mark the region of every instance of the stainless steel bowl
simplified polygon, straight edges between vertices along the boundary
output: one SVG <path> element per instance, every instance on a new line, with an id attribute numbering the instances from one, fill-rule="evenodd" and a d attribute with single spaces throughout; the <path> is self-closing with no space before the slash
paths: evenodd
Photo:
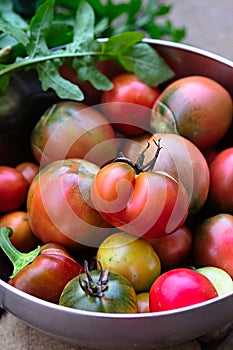
<path id="1" fill-rule="evenodd" d="M 52 304 L 31 296 L 12 287 L 0 279 L 0 306 L 34 328 L 51 335 L 82 346 L 100 349 L 149 349 L 176 344 L 193 339 L 233 321 L 233 294 L 211 300 L 194 306 L 166 312 L 125 315 L 88 312 L 76 310 Z M 175 72 L 175 79 L 189 75 L 196 74 L 203 75 L 214 79 L 223 85 L 233 95 L 233 62 L 219 56 L 191 46 L 159 40 L 149 40 L 145 40 L 160 53 Z M 0 275 L 2 279 L 7 276 L 6 267 L 0 256 Z"/>

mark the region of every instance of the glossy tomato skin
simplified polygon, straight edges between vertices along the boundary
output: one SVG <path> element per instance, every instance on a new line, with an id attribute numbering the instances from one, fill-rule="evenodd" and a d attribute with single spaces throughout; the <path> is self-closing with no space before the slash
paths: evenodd
<path id="1" fill-rule="evenodd" d="M 140 237 L 149 238 L 155 238 L 172 232 L 183 224 L 188 214 L 188 207 L 189 205 L 187 193 L 182 184 L 178 182 L 172 177 L 165 173 L 161 172 L 141 172 L 137 175 L 131 165 L 121 162 L 113 162 L 100 169 L 94 179 L 91 188 L 91 196 L 94 207 L 99 211 L 101 215 L 107 222 L 123 231 Z"/>
<path id="2" fill-rule="evenodd" d="M 85 160 L 77 159 L 69 159 L 62 161 L 57 161 L 50 164 L 42 170 L 32 183 L 28 192 L 27 207 L 29 222 L 33 232 L 42 242 L 46 243 L 53 242 L 58 243 L 70 249 L 76 250 L 85 247 L 83 246 L 97 247 L 101 241 L 105 238 L 110 229 L 110 225 L 106 223 L 96 210 L 93 208 L 90 197 L 90 187 L 95 175 L 99 170 L 98 166 Z"/>
<path id="3" fill-rule="evenodd" d="M 15 248 L 22 252 L 28 252 L 34 249 L 38 244 L 38 240 L 32 231 L 29 222 L 27 212 L 23 211 L 14 211 L 5 214 L 1 217 L 0 218 L 0 227 L 5 226 L 10 227 L 13 231 L 13 233 L 10 238 L 11 243 L 13 244 Z"/>
<path id="4" fill-rule="evenodd" d="M 70 280 L 83 272 L 82 266 L 73 259 L 64 247 L 53 243 L 49 243 L 41 247 L 41 254 L 36 257 L 33 262 L 22 269 L 13 279 L 9 280 L 9 284 L 20 290 L 37 297 L 50 302 L 57 303 L 64 287 L 68 282 Z"/>
<path id="5" fill-rule="evenodd" d="M 215 81 L 209 78 L 202 76 L 189 76 L 177 80 L 172 83 L 164 90 L 156 101 L 153 108 L 154 112 L 152 115 L 151 126 L 154 132 L 176 132 L 192 141 L 198 148 L 203 149 L 211 147 L 219 142 L 226 133 L 230 126 L 232 121 L 233 109 L 232 99 L 229 93 L 225 88 Z"/>
<path id="6" fill-rule="evenodd" d="M 160 93 L 158 89 L 154 87 L 151 87 L 141 81 L 136 75 L 129 73 L 125 73 L 112 78 L 113 89 L 103 92 L 101 101 L 103 105 L 103 111 L 106 116 L 113 124 L 115 128 L 123 134 L 133 136 L 141 134 L 149 130 L 150 126 L 149 122 L 152 107 Z"/>
<path id="7" fill-rule="evenodd" d="M 218 214 L 203 220 L 197 228 L 194 236 L 193 247 L 193 253 L 196 266 L 199 267 L 210 266 L 217 267 L 224 270 L 233 278 L 233 252 L 232 248 L 233 244 L 233 215 L 224 213 L 222 214 Z"/>
<path id="8" fill-rule="evenodd" d="M 37 164 L 33 162 L 26 161 L 21 163 L 16 166 L 16 170 L 17 170 L 25 177 L 28 182 L 29 186 L 30 185 L 35 177 L 39 172 L 40 169 L 38 164 Z"/>
<path id="9" fill-rule="evenodd" d="M 163 271 L 178 267 L 182 263 L 188 258 L 192 250 L 192 234 L 190 230 L 187 226 L 183 225 L 172 233 L 168 235 L 149 240 L 152 246 L 159 257 L 161 262 L 162 270 Z"/>
<path id="10" fill-rule="evenodd" d="M 188 194 L 189 200 L 189 213 L 197 213 L 202 209 L 207 199 L 210 182 L 209 168 L 206 160 L 201 151 L 189 140 L 179 135 L 168 133 L 164 134 L 158 133 L 152 135 L 148 133 L 142 139 L 131 139 L 125 142 L 122 150 L 125 156 L 135 161 L 138 155 L 145 147 L 148 141 L 151 145 L 145 154 L 145 162 L 147 162 L 154 157 L 153 156 L 156 151 L 156 146 L 153 141 L 160 142 L 162 148 L 156 161 L 153 170 L 166 172 L 180 181 L 184 186 Z M 145 138 L 145 142 L 143 143 L 144 138 Z"/>
<path id="11" fill-rule="evenodd" d="M 193 305 L 199 303 L 209 300 L 218 296 L 218 294 L 215 288 L 208 278 L 197 272 L 193 270 L 186 268 L 176 268 L 168 271 L 159 276 L 155 281 L 152 286 L 149 293 L 149 299 L 150 311 L 153 312 L 167 311 Z"/>
<path id="12" fill-rule="evenodd" d="M 124 232 L 116 232 L 105 239 L 100 245 L 97 252 L 96 258 L 104 270 L 109 269 L 110 271 L 114 271 L 120 274 L 129 280 L 134 287 L 136 292 L 147 292 L 156 278 L 160 275 L 161 269 L 161 264 L 158 255 L 156 254 L 149 241 L 142 238 L 136 238 Z"/>
<path id="13" fill-rule="evenodd" d="M 43 167 L 56 160 L 72 158 L 84 158 L 98 165 L 100 165 L 112 159 L 116 156 L 117 144 L 116 136 L 114 130 L 106 118 L 95 108 L 80 102 L 72 101 L 62 101 L 50 106 L 44 113 L 38 121 L 31 133 L 31 145 L 34 156 L 37 162 Z"/>
<path id="14" fill-rule="evenodd" d="M 2 165 L 0 168 L 0 213 L 7 212 L 20 208 L 20 207 L 25 201 L 28 189 L 28 183 L 21 173 L 14 168 L 8 166 Z"/>
<path id="15" fill-rule="evenodd" d="M 216 155 L 214 159 L 210 163 L 210 182 L 209 199 L 208 203 L 211 208 L 216 212 L 225 212 L 233 214 L 233 196 L 232 192 L 233 184 L 233 147 L 222 150 Z"/>
<path id="16" fill-rule="evenodd" d="M 65 287 L 61 295 L 59 302 L 60 305 L 70 307 L 76 309 L 88 311 L 98 312 L 121 313 L 137 313 L 137 300 L 136 293 L 132 285 L 128 280 L 117 273 L 110 271 L 108 281 L 108 286 L 101 296 L 94 296 L 87 293 L 81 288 L 79 280 L 83 281 L 87 281 L 87 277 L 86 273 L 81 274 L 78 278 L 75 278 L 68 283 Z M 100 276 L 100 270 L 93 270 L 89 273 L 95 284 L 99 280 Z"/>

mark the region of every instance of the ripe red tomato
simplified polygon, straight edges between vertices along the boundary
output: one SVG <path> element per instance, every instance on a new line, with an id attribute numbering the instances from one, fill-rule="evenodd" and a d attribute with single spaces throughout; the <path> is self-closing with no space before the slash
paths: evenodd
<path id="1" fill-rule="evenodd" d="M 215 211 L 222 212 L 227 212 L 233 214 L 233 195 L 232 191 L 233 187 L 233 147 L 223 150 L 217 154 L 214 159 L 210 163 L 210 181 L 209 200 L 209 204 Z"/>
<path id="2" fill-rule="evenodd" d="M 187 192 L 182 184 L 173 177 L 164 172 L 156 171 L 137 171 L 138 164 L 134 165 L 126 162 L 124 158 L 115 161 L 101 168 L 95 176 L 91 186 L 91 197 L 93 205 L 100 213 L 103 218 L 112 225 L 130 234 L 147 238 L 153 238 L 168 234 L 174 231 L 183 224 L 187 216 L 189 204 Z"/>
<path id="3" fill-rule="evenodd" d="M 159 276 L 155 281 L 152 286 L 149 293 L 149 301 L 150 311 L 153 312 L 165 311 L 175 309 L 192 305 L 209 300 L 218 296 L 218 294 L 214 286 L 207 277 L 191 269 L 185 268 L 176 268 L 168 271 Z"/>
<path id="4" fill-rule="evenodd" d="M 147 143 L 147 140 L 150 144 L 150 147 L 145 154 L 145 161 L 149 161 L 153 156 L 156 150 L 156 146 L 153 140 L 158 141 L 160 138 L 160 143 L 162 148 L 156 161 L 154 167 L 154 171 L 163 171 L 178 179 L 184 186 L 188 194 L 190 203 L 189 208 L 189 213 L 197 213 L 202 209 L 206 201 L 208 195 L 210 178 L 208 165 L 206 160 L 201 151 L 189 140 L 179 135 L 166 133 L 167 134 L 158 134 L 150 135 L 149 133 L 138 139 L 139 138 L 130 139 L 124 143 L 122 151 L 125 156 L 128 157 L 134 161 Z M 143 144 L 144 137 L 145 139 Z"/>
<path id="5" fill-rule="evenodd" d="M 167 235 L 150 240 L 150 244 L 151 243 L 155 251 L 158 255 L 160 259 L 162 268 L 163 271 L 178 267 L 188 257 L 191 252 L 192 248 L 192 234 L 188 227 L 183 226 L 178 229 L 169 235 Z"/>
<path id="6" fill-rule="evenodd" d="M 124 134 L 133 136 L 141 134 L 149 130 L 150 128 L 150 116 L 152 107 L 160 93 L 158 89 L 154 87 L 151 87 L 141 81 L 135 74 L 125 73 L 112 78 L 112 82 L 114 86 L 113 89 L 103 92 L 101 101 L 103 104 L 102 108 L 104 113 L 118 131 Z"/>
<path id="7" fill-rule="evenodd" d="M 29 184 L 29 186 L 35 177 L 39 172 L 39 165 L 35 164 L 37 163 L 26 161 L 28 162 L 23 162 L 19 164 L 16 166 L 16 170 L 17 170 L 25 177 Z"/>
<path id="8" fill-rule="evenodd" d="M 211 147 L 221 140 L 231 125 L 233 112 L 233 106 L 232 99 L 228 91 L 218 83 L 212 79 L 202 76 L 189 76 L 177 80 L 172 83 L 161 93 L 154 106 L 151 122 L 151 126 L 154 132 L 173 132 L 178 133 L 192 141 L 198 148 L 203 149 Z"/>
<path id="9" fill-rule="evenodd" d="M 26 198 L 28 187 L 28 182 L 19 171 L 12 167 L 2 165 L 0 168 L 0 212 L 6 212 L 14 210 L 19 208 L 23 203 Z"/>
<path id="10" fill-rule="evenodd" d="M 193 247 L 193 253 L 196 266 L 201 267 L 206 266 L 210 266 L 217 267 L 224 270 L 233 278 L 233 216 L 229 214 L 224 213 L 215 215 L 204 220 L 199 226 L 196 231 L 194 236 Z"/>
<path id="11" fill-rule="evenodd" d="M 60 244 L 72 250 L 83 248 L 84 246 L 97 247 L 109 232 L 110 227 L 93 207 L 90 198 L 90 188 L 93 178 L 100 168 L 96 165 L 83 159 L 69 159 L 52 162 L 40 172 L 40 175 L 35 178 L 29 189 L 27 201 L 27 205 L 29 222 L 34 234 L 44 243 L 52 242 Z"/>

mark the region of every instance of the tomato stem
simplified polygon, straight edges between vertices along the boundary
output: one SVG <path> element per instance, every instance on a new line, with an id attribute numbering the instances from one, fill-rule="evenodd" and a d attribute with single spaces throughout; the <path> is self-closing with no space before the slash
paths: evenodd
<path id="1" fill-rule="evenodd" d="M 13 267 L 13 272 L 10 278 L 14 278 L 22 269 L 30 263 L 37 257 L 40 252 L 40 246 L 28 253 L 23 253 L 17 250 L 13 245 L 10 240 L 10 236 L 13 234 L 13 230 L 10 228 L 5 226 L 0 228 L 0 246 L 12 263 L 14 268 Z"/>
<path id="2" fill-rule="evenodd" d="M 137 175 L 142 172 L 148 171 L 152 171 L 153 169 L 161 149 L 160 142 L 161 139 L 158 139 L 158 141 L 153 140 L 154 143 L 157 147 L 156 153 L 155 154 L 152 160 L 151 160 L 147 163 L 144 166 L 145 156 L 145 152 L 149 149 L 150 145 L 150 144 L 148 141 L 145 148 L 138 156 L 136 163 L 133 163 L 129 158 L 125 157 L 123 153 L 121 152 L 119 156 L 112 161 L 113 162 L 122 162 L 126 163 L 132 167 Z"/>
<path id="3" fill-rule="evenodd" d="M 99 278 L 97 282 L 94 282 L 94 281 L 89 270 L 87 261 L 85 259 L 84 264 L 84 269 L 87 277 L 87 281 L 85 280 L 81 280 L 81 278 L 79 275 L 79 283 L 84 292 L 91 295 L 91 296 L 95 296 L 102 297 L 104 294 L 104 292 L 108 287 L 109 270 L 107 270 L 103 271 L 102 266 L 99 262 L 100 268 L 100 274 Z"/>

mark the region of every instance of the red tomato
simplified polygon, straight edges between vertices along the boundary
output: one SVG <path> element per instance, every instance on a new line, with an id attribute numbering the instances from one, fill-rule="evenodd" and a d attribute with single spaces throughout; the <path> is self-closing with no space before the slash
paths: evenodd
<path id="1" fill-rule="evenodd" d="M 28 182 L 19 171 L 12 167 L 2 165 L 0 168 L 0 212 L 6 212 L 14 210 L 19 208 L 23 203 L 26 198 L 28 187 Z"/>
<path id="2" fill-rule="evenodd" d="M 171 176 L 166 173 L 157 171 L 141 171 L 137 172 L 134 165 L 128 163 L 123 160 L 117 160 L 101 168 L 95 176 L 91 186 L 91 198 L 95 208 L 98 210 L 103 218 L 112 225 L 130 234 L 147 238 L 155 238 L 172 232 L 183 224 L 187 216 L 189 204 L 187 192 L 181 183 Z"/>
<path id="3" fill-rule="evenodd" d="M 194 237 L 193 252 L 195 263 L 198 267 L 209 266 L 217 267 L 224 270 L 233 277 L 233 216 L 229 214 L 218 214 L 209 218 L 205 219 L 199 226 L 196 231 Z"/>
<path id="4" fill-rule="evenodd" d="M 209 201 L 209 205 L 219 212 L 227 212 L 233 214 L 233 191 L 232 193 L 233 185 L 233 147 L 224 150 L 217 154 L 210 164 L 210 180 Z"/>
<path id="5" fill-rule="evenodd" d="M 39 172 L 39 167 L 36 163 L 30 162 L 24 162 L 22 163 L 21 163 L 16 166 L 16 170 L 17 170 L 25 177 L 29 184 L 30 185 L 35 177 Z"/>
<path id="6" fill-rule="evenodd" d="M 233 106 L 232 99 L 228 91 L 218 83 L 212 79 L 202 76 L 189 76 L 177 80 L 170 84 L 160 95 L 153 108 L 154 112 L 152 115 L 151 126 L 154 132 L 171 132 L 178 133 L 192 141 L 198 148 L 203 149 L 211 147 L 221 140 L 231 125 L 233 112 Z"/>
<path id="7" fill-rule="evenodd" d="M 70 249 L 80 249 L 84 246 L 97 247 L 101 241 L 105 238 L 110 229 L 110 227 L 93 207 L 90 198 L 90 188 L 93 178 L 100 168 L 96 165 L 83 159 L 69 159 L 67 160 L 62 160 L 51 163 L 39 173 L 41 174 L 35 178 L 29 189 L 27 200 L 27 205 L 29 222 L 33 232 L 42 242 L 47 243 L 51 242 L 58 243 Z"/>
<path id="8" fill-rule="evenodd" d="M 152 286 L 149 293 L 149 301 L 150 311 L 153 312 L 165 311 L 179 308 L 188 306 L 209 300 L 218 296 L 216 289 L 207 277 L 193 270 L 186 268 L 176 268 L 168 271 L 159 276 L 155 281 Z"/>
<path id="9" fill-rule="evenodd" d="M 163 171 L 178 179 L 184 186 L 188 194 L 190 203 L 189 208 L 190 213 L 196 213 L 200 211 L 204 205 L 206 201 L 209 189 L 209 184 L 210 180 L 209 169 L 207 162 L 201 151 L 189 140 L 179 135 L 166 133 L 167 134 L 156 134 L 152 135 L 148 134 L 144 135 L 145 139 L 143 144 L 143 138 L 137 139 L 139 138 L 130 139 L 124 144 L 122 150 L 124 155 L 134 161 L 135 161 L 138 156 L 149 140 L 150 147 L 145 154 L 145 160 L 149 161 L 153 156 L 156 151 L 156 146 L 153 140 L 158 141 L 160 138 L 160 143 L 162 148 L 154 166 L 154 171 Z"/>
<path id="10" fill-rule="evenodd" d="M 112 79 L 113 89 L 103 92 L 102 99 L 101 101 L 103 104 L 102 108 L 106 116 L 114 125 L 117 130 L 124 134 L 133 136 L 141 134 L 149 130 L 150 128 L 150 116 L 152 107 L 160 93 L 157 88 L 151 87 L 141 81 L 136 75 L 128 73 L 119 75 Z"/>
<path id="11" fill-rule="evenodd" d="M 185 226 L 180 227 L 180 228 L 169 235 L 167 235 L 150 240 L 150 244 L 151 243 L 155 251 L 158 255 L 160 259 L 162 268 L 164 270 L 168 270 L 174 268 L 178 266 L 188 257 L 191 252 L 192 248 L 192 235 L 190 230 Z"/>

